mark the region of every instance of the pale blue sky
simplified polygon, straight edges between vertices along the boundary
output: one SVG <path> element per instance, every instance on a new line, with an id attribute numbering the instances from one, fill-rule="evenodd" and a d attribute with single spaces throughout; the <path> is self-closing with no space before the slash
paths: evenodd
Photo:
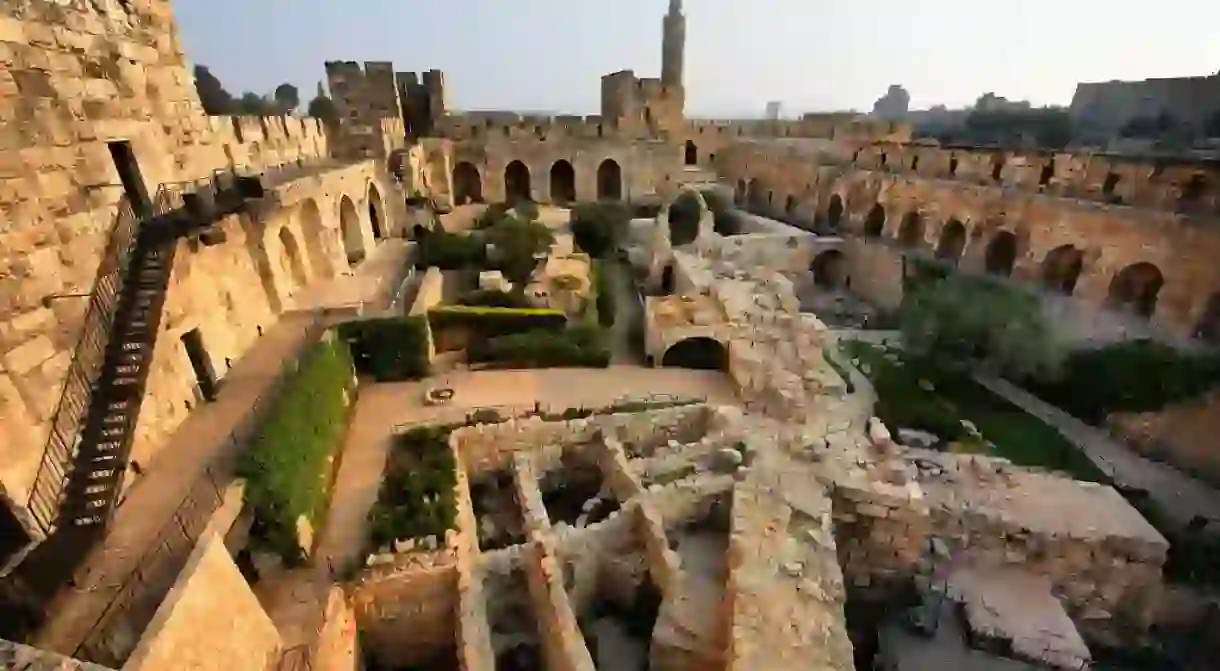
<path id="1" fill-rule="evenodd" d="M 688 114 L 698 116 L 760 116 L 768 100 L 781 100 L 786 117 L 806 111 L 855 108 L 866 112 L 891 83 L 901 83 L 910 91 L 914 109 L 940 103 L 961 107 L 987 91 L 1040 104 L 1068 104 L 1076 82 L 1210 74 L 1220 69 L 1220 2 L 1209 0 L 1164 0 L 1154 4 L 1105 0 L 869 0 L 686 0 L 687 32 L 686 73 Z M 268 91 L 285 80 L 300 86 L 303 99 L 311 97 L 326 60 L 391 60 L 398 70 L 444 69 L 451 109 L 519 109 L 592 114 L 599 110 L 599 75 L 631 68 L 640 76 L 659 76 L 661 22 L 668 0 L 174 0 L 187 58 L 209 66 L 231 92 Z"/>

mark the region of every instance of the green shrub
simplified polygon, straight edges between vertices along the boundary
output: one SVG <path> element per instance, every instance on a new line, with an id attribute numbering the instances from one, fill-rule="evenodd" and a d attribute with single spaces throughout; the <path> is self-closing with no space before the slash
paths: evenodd
<path id="1" fill-rule="evenodd" d="M 595 295 L 595 303 L 599 324 L 603 327 L 609 328 L 613 325 L 616 317 L 616 306 L 614 289 L 612 285 L 614 273 L 618 270 L 612 262 L 593 261 L 593 283 Z"/>
<path id="2" fill-rule="evenodd" d="M 489 228 L 499 223 L 509 216 L 510 207 L 504 203 L 492 203 L 485 208 L 474 220 L 471 227 L 476 230 L 481 230 Z"/>
<path id="3" fill-rule="evenodd" d="M 450 351 L 462 349 L 494 337 L 534 330 L 560 331 L 567 327 L 567 317 L 562 311 L 542 308 L 523 309 L 467 306 L 439 306 L 429 311 L 428 318 L 434 342 L 438 351 Z"/>
<path id="4" fill-rule="evenodd" d="M 705 189 L 700 192 L 713 215 L 715 232 L 723 236 L 730 236 L 740 234 L 743 226 L 741 215 L 730 199 L 724 196 L 718 189 Z"/>
<path id="5" fill-rule="evenodd" d="M 1220 385 L 1220 353 L 1191 353 L 1148 340 L 1117 343 L 1098 349 L 1077 351 L 1068 355 L 1060 375 L 1049 380 L 1027 379 L 1023 382 L 1039 397 L 1086 421 L 1099 423 L 1109 414 L 1119 412 L 1150 412 L 1159 410 L 1170 404 L 1199 396 Z"/>
<path id="6" fill-rule="evenodd" d="M 670 237 L 672 244 L 677 246 L 689 244 L 695 240 L 699 233 L 701 210 L 699 199 L 695 194 L 688 192 L 682 192 L 670 206 L 669 213 Z"/>
<path id="7" fill-rule="evenodd" d="M 543 368 L 572 366 L 587 367 L 607 367 L 610 361 L 610 353 L 600 328 L 575 325 L 563 331 L 537 330 L 492 338 L 482 342 L 472 343 L 467 353 L 470 363 L 491 364 L 495 367 Z"/>
<path id="8" fill-rule="evenodd" d="M 538 204 L 531 200 L 523 200 L 516 203 L 513 208 L 519 217 L 528 222 L 537 222 L 540 216 L 540 210 Z"/>
<path id="9" fill-rule="evenodd" d="M 501 270 L 506 278 L 518 286 L 523 286 L 528 283 L 540 260 L 546 257 L 554 243 L 554 233 L 546 226 L 535 221 L 527 221 L 515 216 L 510 216 L 482 232 L 483 240 L 493 246 L 495 254 L 495 267 Z"/>
<path id="10" fill-rule="evenodd" d="M 443 542 L 445 532 L 454 527 L 456 512 L 454 489 L 456 482 L 456 465 L 448 443 L 448 437 L 455 425 L 418 427 L 396 437 L 388 462 L 377 501 L 369 513 L 372 543 L 375 549 L 389 544 L 394 540 L 435 536 L 439 544 Z"/>
<path id="11" fill-rule="evenodd" d="M 359 372 L 372 375 L 380 382 L 410 380 L 425 377 L 430 373 L 428 350 L 430 334 L 427 319 L 421 315 L 349 322 L 338 326 L 340 336 L 350 345 L 352 357 Z"/>
<path id="12" fill-rule="evenodd" d="M 315 522 L 325 506 L 328 461 L 345 428 L 348 389 L 352 374 L 352 361 L 347 347 L 339 339 L 327 339 L 312 346 L 301 359 L 297 370 L 285 379 L 239 466 L 239 474 L 246 479 L 245 500 L 254 513 L 270 547 L 291 560 L 299 558 L 296 536 L 297 519 L 303 517 Z"/>
<path id="13" fill-rule="evenodd" d="M 601 258 L 611 253 L 627 236 L 631 217 L 631 212 L 628 206 L 620 201 L 606 201 L 595 203 L 582 203 L 575 206 L 571 212 L 569 226 L 576 246 L 594 258 Z"/>
<path id="14" fill-rule="evenodd" d="M 450 233 L 442 231 L 432 231 L 420 240 L 418 244 L 416 267 L 421 269 L 433 266 L 446 270 L 451 270 L 474 266 L 483 266 L 486 262 L 486 243 L 482 235 Z"/>
<path id="15" fill-rule="evenodd" d="M 535 306 L 522 294 L 495 290 L 477 290 L 466 293 L 457 299 L 457 305 L 476 307 L 487 307 L 521 309 L 530 309 Z"/>

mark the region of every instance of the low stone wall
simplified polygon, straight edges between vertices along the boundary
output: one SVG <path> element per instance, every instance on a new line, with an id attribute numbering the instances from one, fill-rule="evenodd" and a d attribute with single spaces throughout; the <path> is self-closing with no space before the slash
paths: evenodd
<path id="1" fill-rule="evenodd" d="M 559 446 L 587 443 L 602 431 L 626 446 L 629 442 L 633 448 L 647 450 L 674 440 L 678 442 L 694 442 L 705 434 L 709 409 L 703 405 L 688 405 L 637 413 L 598 415 L 583 419 L 549 422 L 535 416 L 498 423 L 459 428 L 451 433 L 451 439 L 457 448 L 469 476 L 506 468 L 511 464 L 512 455 L 520 451 L 535 452 L 540 445 Z"/>
<path id="2" fill-rule="evenodd" d="M 1112 430 L 1143 454 L 1150 457 L 1164 460 L 1198 475 L 1220 487 L 1220 450 L 1215 449 L 1216 437 L 1220 435 L 1220 390 L 1189 401 L 1169 406 L 1158 412 L 1113 415 L 1106 421 Z"/>
<path id="3" fill-rule="evenodd" d="M 918 464 L 916 475 L 904 485 L 878 481 L 839 482 L 835 490 L 835 517 L 838 524 L 840 561 L 850 579 L 858 586 L 921 573 L 938 576 L 956 565 L 993 566 L 1016 564 L 1033 573 L 1048 577 L 1071 611 L 1088 618 L 1107 619 L 1134 605 L 1159 585 L 1169 543 L 1110 487 L 1072 480 L 1059 475 L 1015 467 L 1003 460 L 967 455 L 952 455 L 923 450 L 909 450 L 905 458 Z"/>
<path id="4" fill-rule="evenodd" d="M 539 534 L 533 534 L 525 558 L 525 571 L 530 592 L 539 622 L 539 630 L 547 668 L 551 671 L 595 671 L 593 661 L 586 647 L 574 613 L 564 588 L 563 574 L 550 546 L 550 540 Z"/>
<path id="5" fill-rule="evenodd" d="M 185 668 L 194 671 L 233 671 L 237 669 L 264 669 L 278 658 L 282 647 L 280 635 L 229 555 L 221 539 L 212 532 L 207 532 L 200 541 L 124 667 L 128 671 L 177 671 Z"/>
<path id="6" fill-rule="evenodd" d="M 361 671 L 363 666 L 359 646 L 355 612 L 347 601 L 341 588 L 332 586 L 328 594 L 323 624 L 318 637 L 312 660 L 312 666 L 315 671 Z"/>
<path id="7" fill-rule="evenodd" d="M 851 293 L 882 310 L 897 310 L 903 301 L 903 259 L 902 252 L 896 248 L 852 237 L 844 240 L 843 248 L 847 261 L 848 275 Z"/>
<path id="8" fill-rule="evenodd" d="M 458 663 L 463 671 L 495 671 L 495 653 L 492 642 L 483 579 L 474 569 L 474 563 L 477 556 L 477 543 L 472 543 L 473 548 L 459 548 L 457 558 L 458 626 L 456 632 L 456 639 Z"/>
<path id="9" fill-rule="evenodd" d="M 0 669 L 15 671 L 114 671 L 106 667 L 62 656 L 56 653 L 0 639 Z"/>
<path id="10" fill-rule="evenodd" d="M 399 571 L 388 575 L 367 577 L 351 590 L 351 599 L 362 638 L 362 644 L 381 664 L 392 667 L 428 663 L 434 655 L 447 653 L 457 648 L 458 570 L 451 553 L 438 553 L 436 562 L 429 566 L 418 565 L 402 567 Z M 412 559 L 424 560 L 422 556 L 413 554 Z"/>

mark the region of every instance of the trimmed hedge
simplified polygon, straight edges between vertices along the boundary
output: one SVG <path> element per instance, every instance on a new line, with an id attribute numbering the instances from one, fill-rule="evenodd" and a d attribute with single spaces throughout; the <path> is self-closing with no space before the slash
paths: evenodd
<path id="1" fill-rule="evenodd" d="M 1220 353 L 1191 353 L 1149 340 L 1115 343 L 1099 349 L 1078 351 L 1069 355 L 1064 364 L 1062 374 L 1052 381 L 1025 380 L 1023 384 L 1042 399 L 1085 421 L 1099 424 L 1107 415 L 1118 412 L 1150 412 L 1159 410 L 1170 404 L 1197 397 L 1220 385 Z"/>
<path id="2" fill-rule="evenodd" d="M 457 299 L 457 305 L 475 307 L 487 307 L 521 309 L 530 309 L 534 307 L 523 294 L 506 292 L 492 289 L 494 290 L 475 290 L 464 294 Z"/>
<path id="3" fill-rule="evenodd" d="M 601 329 L 587 326 L 575 326 L 563 331 L 537 330 L 491 338 L 483 342 L 472 343 L 466 354 L 470 363 L 492 364 L 490 367 L 514 368 L 583 367 L 607 367 L 610 362 L 610 352 Z"/>
<path id="4" fill-rule="evenodd" d="M 444 270 L 453 270 L 473 266 L 482 266 L 486 264 L 486 243 L 482 235 L 450 233 L 442 230 L 428 232 L 419 239 L 416 260 L 416 268 L 423 269 L 433 265 Z"/>
<path id="5" fill-rule="evenodd" d="M 347 347 L 339 339 L 328 339 L 315 344 L 301 359 L 297 370 L 285 379 L 252 443 L 251 449 L 243 455 L 237 472 L 246 479 L 245 502 L 253 510 L 264 541 L 290 561 L 301 559 L 296 537 L 296 524 L 300 516 L 315 522 L 324 508 L 327 494 L 328 461 L 345 428 L 348 388 L 352 374 L 352 361 Z"/>
<path id="6" fill-rule="evenodd" d="M 430 371 L 428 352 L 429 341 L 428 322 L 424 316 L 407 316 L 349 322 L 339 325 L 338 330 L 342 339 L 348 343 L 357 371 L 371 375 L 379 382 L 388 382 L 418 379 L 427 376 Z"/>
<path id="7" fill-rule="evenodd" d="M 376 503 L 369 513 L 373 551 L 400 539 L 435 536 L 440 547 L 447 530 L 454 528 L 456 513 L 454 490 L 456 483 L 456 465 L 448 443 L 448 436 L 458 425 L 418 427 L 396 436 Z"/>
<path id="8" fill-rule="evenodd" d="M 567 326 L 567 317 L 562 311 L 550 309 L 536 308 L 525 309 L 465 306 L 438 306 L 428 312 L 428 320 L 438 351 L 450 351 L 466 348 L 473 344 L 495 337 L 534 330 L 561 331 Z"/>
<path id="9" fill-rule="evenodd" d="M 628 205 L 619 201 L 604 201 L 595 203 L 580 203 L 571 210 L 569 226 L 574 242 L 578 248 L 595 258 L 607 256 L 627 237 L 632 213 Z"/>
<path id="10" fill-rule="evenodd" d="M 595 294 L 595 305 L 600 326 L 608 328 L 614 325 L 616 315 L 616 303 L 612 278 L 612 274 L 619 271 L 614 266 L 613 262 L 603 262 L 595 259 L 592 266 L 593 283 Z"/>

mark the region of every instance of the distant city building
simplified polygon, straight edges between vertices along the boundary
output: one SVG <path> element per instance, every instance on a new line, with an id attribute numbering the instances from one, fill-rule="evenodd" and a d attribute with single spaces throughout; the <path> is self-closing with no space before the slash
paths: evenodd
<path id="1" fill-rule="evenodd" d="M 766 103 L 765 118 L 769 120 L 777 120 L 780 118 L 781 108 L 781 102 L 775 101 Z"/>
<path id="2" fill-rule="evenodd" d="M 1206 76 L 1149 79 L 1136 81 L 1114 81 L 1078 84 L 1069 109 L 1074 120 L 1098 129 L 1116 131 L 1135 118 L 1152 119 L 1166 114 L 1178 123 L 1201 127 L 1220 110 L 1220 73 Z"/>
<path id="3" fill-rule="evenodd" d="M 987 92 L 980 96 L 976 101 L 974 109 L 980 112 L 1012 112 L 1027 111 L 1033 107 L 1029 101 L 1011 101 L 1002 96 L 998 96 L 992 92 Z"/>
<path id="4" fill-rule="evenodd" d="M 905 118 L 909 109 L 910 95 L 901 85 L 890 85 L 888 92 L 874 103 L 872 115 L 879 118 L 891 120 L 901 120 Z"/>

